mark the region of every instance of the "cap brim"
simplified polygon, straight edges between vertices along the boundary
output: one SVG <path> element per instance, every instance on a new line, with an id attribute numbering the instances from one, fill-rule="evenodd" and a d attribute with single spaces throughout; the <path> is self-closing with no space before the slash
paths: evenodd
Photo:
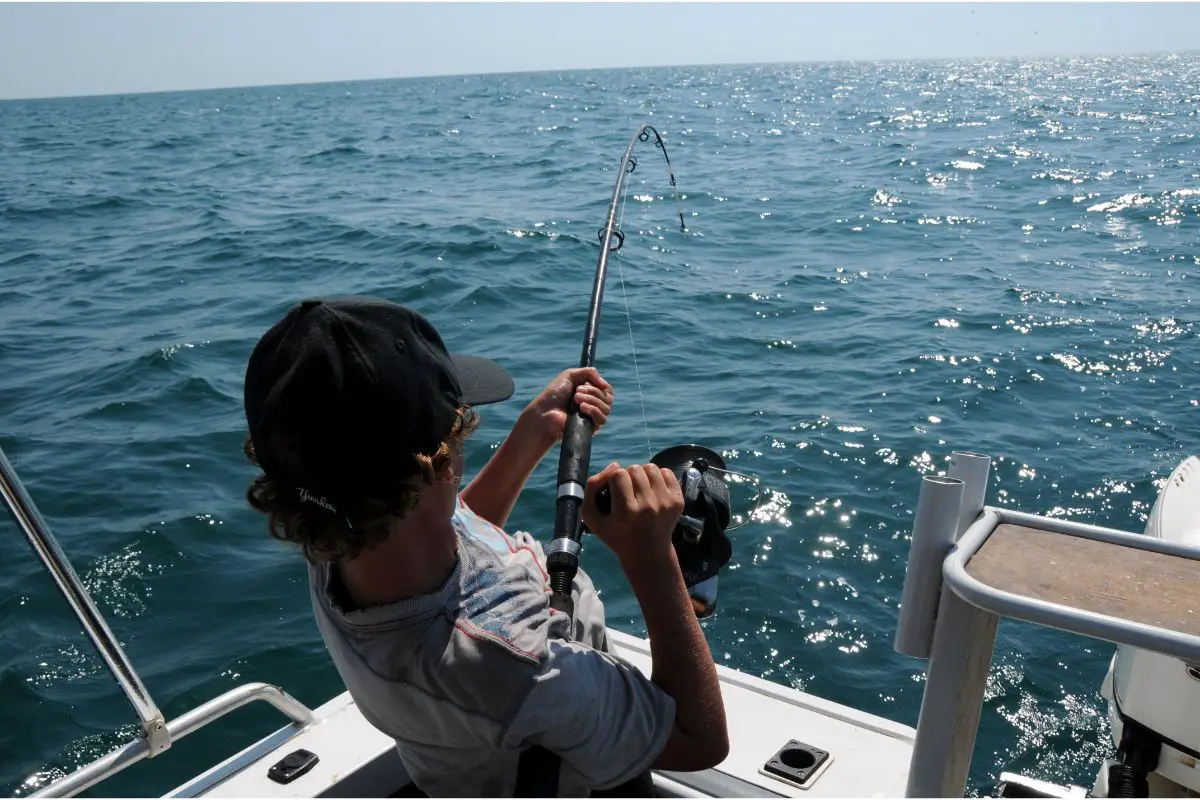
<path id="1" fill-rule="evenodd" d="M 507 371 L 495 362 L 481 357 L 456 354 L 451 354 L 451 359 L 454 365 L 462 392 L 462 401 L 465 405 L 472 406 L 501 402 L 511 397 L 515 390 L 514 381 Z"/>

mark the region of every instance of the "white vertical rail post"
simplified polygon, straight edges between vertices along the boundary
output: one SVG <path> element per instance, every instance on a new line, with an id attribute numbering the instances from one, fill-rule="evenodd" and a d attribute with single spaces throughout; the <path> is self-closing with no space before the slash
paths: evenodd
<path id="1" fill-rule="evenodd" d="M 940 599 L 927 672 L 927 677 L 911 760 L 906 797 L 960 797 L 964 795 L 981 712 L 987 676 L 993 654 L 999 617 L 969 604 L 947 589 L 940 589 Z M 955 537 L 960 536 L 983 511 L 990 468 L 990 457 L 971 453 L 954 452 L 948 474 L 962 481 L 964 486 Z"/>
<path id="2" fill-rule="evenodd" d="M 894 647 L 898 653 L 924 659 L 930 654 L 942 581 L 942 564 L 956 538 L 963 487 L 961 480 L 947 476 L 924 476 L 922 481 L 914 520 Z"/>

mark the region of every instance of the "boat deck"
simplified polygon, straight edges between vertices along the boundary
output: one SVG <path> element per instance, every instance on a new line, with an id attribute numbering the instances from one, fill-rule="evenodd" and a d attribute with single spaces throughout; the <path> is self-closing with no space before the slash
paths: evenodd
<path id="1" fill-rule="evenodd" d="M 914 732 L 912 728 L 719 666 L 731 742 L 730 756 L 714 770 L 697 773 L 656 773 L 656 787 L 665 796 L 899 797 L 904 795 Z M 415 796 L 391 740 L 368 724 L 345 693 L 316 710 L 317 721 L 301 730 L 284 728 L 249 749 L 175 790 L 167 796 L 253 797 L 365 797 Z M 801 788 L 762 773 L 763 766 L 792 739 L 829 753 L 828 761 Z M 267 778 L 268 767 L 300 747 L 317 754 L 320 760 L 312 770 L 289 784 L 280 785 Z M 651 667 L 648 641 L 614 631 L 609 632 L 620 655 L 648 675 Z"/>

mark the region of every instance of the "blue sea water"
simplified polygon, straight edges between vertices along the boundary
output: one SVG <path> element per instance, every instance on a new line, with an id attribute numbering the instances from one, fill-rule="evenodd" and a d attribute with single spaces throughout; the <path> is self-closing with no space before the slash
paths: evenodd
<path id="1" fill-rule="evenodd" d="M 734 489 L 749 522 L 737 531 L 718 616 L 705 627 L 718 662 L 913 725 L 923 689 L 923 664 L 891 650 L 919 477 L 943 469 L 954 448 L 989 453 L 994 460 L 990 502 L 1068 518 L 1140 530 L 1164 477 L 1196 446 L 1198 349 L 1191 292 L 1200 264 L 1200 56 L 1189 54 L 1102 58 L 698 67 L 437 78 L 0 103 L 0 442 L 169 719 L 245 681 L 268 680 L 314 706 L 342 689 L 311 620 L 300 557 L 271 539 L 243 496 L 253 471 L 240 454 L 242 370 L 255 339 L 298 298 L 325 293 L 372 293 L 414 305 L 431 317 L 453 348 L 496 357 L 516 376 L 517 398 L 486 410 L 468 467 L 478 469 L 522 407 L 557 371 L 577 363 L 603 222 L 624 145 L 643 121 L 661 130 L 678 177 L 687 232 L 682 233 L 660 155 L 641 144 L 624 211 L 625 246 L 611 266 L 597 364 L 618 390 L 613 421 L 594 443 L 593 464 L 640 460 L 671 443 L 702 441 L 762 483 Z M 132 738 L 134 716 L 15 526 L 0 524 L 0 790 L 22 795 Z M 970 784 L 985 793 L 1001 768 L 1087 785 L 1110 745 L 1098 687 L 1113 648 L 1100 642 L 1002 622 Z M 159 794 L 283 723 L 273 712 L 246 708 L 91 791 L 94 796 Z M 612 556 L 596 544 L 583 555 L 618 629 L 644 632 L 635 602 Z M 513 526 L 549 534 L 554 499 L 552 454 L 524 490 Z"/>

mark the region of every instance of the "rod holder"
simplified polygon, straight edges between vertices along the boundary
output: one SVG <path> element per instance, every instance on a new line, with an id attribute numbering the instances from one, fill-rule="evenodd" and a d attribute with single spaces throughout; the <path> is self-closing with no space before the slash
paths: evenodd
<path id="1" fill-rule="evenodd" d="M 924 476 L 922 481 L 913 526 L 894 648 L 899 653 L 918 658 L 928 658 L 932 645 L 934 629 L 942 586 L 942 563 L 956 540 L 964 489 L 963 479 L 946 476 Z"/>
<path id="2" fill-rule="evenodd" d="M 979 516 L 985 506 L 991 459 L 986 455 L 963 451 L 952 452 L 947 476 L 961 480 L 964 484 L 955 536 L 956 541 Z"/>

